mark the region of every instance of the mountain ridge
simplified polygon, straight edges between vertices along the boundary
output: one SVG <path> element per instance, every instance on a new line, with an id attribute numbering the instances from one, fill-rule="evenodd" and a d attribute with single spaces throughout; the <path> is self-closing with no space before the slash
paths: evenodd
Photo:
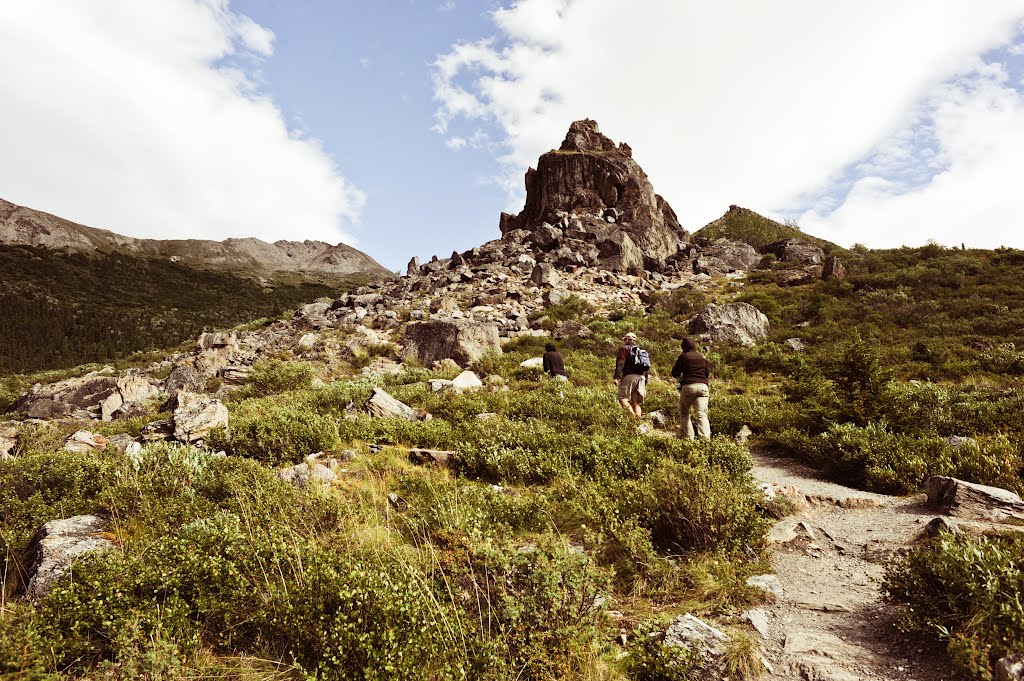
<path id="1" fill-rule="evenodd" d="M 269 274 L 299 274 L 305 277 L 316 276 L 344 277 L 354 274 L 365 274 L 375 278 L 392 274 L 370 256 L 346 244 L 333 245 L 315 240 L 296 241 L 280 240 L 270 243 L 253 237 L 231 238 L 221 241 L 198 239 L 159 240 L 129 237 L 109 230 L 83 225 L 67 219 L 0 199 L 0 245 L 40 247 L 59 252 L 100 253 L 119 253 L 127 255 L 164 258 L 196 268 L 260 275 Z"/>

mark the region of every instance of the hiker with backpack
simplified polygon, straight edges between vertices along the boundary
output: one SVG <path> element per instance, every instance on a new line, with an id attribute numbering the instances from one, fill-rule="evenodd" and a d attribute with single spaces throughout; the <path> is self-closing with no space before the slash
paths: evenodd
<path id="1" fill-rule="evenodd" d="M 705 439 L 710 438 L 711 432 L 708 416 L 710 365 L 707 359 L 698 351 L 694 342 L 689 338 L 684 338 L 681 343 L 682 352 L 672 369 L 672 376 L 679 380 L 680 398 L 680 416 L 684 427 L 685 437 L 691 440 L 695 439 L 694 425 L 691 421 L 691 408 L 697 425 L 696 436 Z"/>
<path id="2" fill-rule="evenodd" d="M 646 394 L 646 382 L 651 365 L 648 352 L 638 345 L 636 334 L 631 332 L 625 335 L 623 346 L 618 349 L 614 378 L 618 383 L 617 395 L 622 408 L 627 412 L 638 418 L 642 417 L 642 407 Z"/>

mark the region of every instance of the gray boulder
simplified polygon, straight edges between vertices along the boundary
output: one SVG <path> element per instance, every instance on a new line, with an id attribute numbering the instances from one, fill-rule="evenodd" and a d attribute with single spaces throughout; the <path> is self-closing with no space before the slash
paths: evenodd
<path id="1" fill-rule="evenodd" d="M 995 681 L 1024 681 L 1024 654 L 1018 654 L 1001 658 L 997 663 L 995 667 Z"/>
<path id="2" fill-rule="evenodd" d="M 763 249 L 764 252 L 773 254 L 782 262 L 796 262 L 811 265 L 821 265 L 824 261 L 824 252 L 821 248 L 810 243 L 799 239 L 786 239 L 766 245 Z"/>
<path id="3" fill-rule="evenodd" d="M 531 274 L 530 280 L 533 285 L 540 287 L 556 287 L 560 282 L 560 275 L 553 265 L 546 263 L 540 263 L 535 266 Z"/>
<path id="4" fill-rule="evenodd" d="M 398 400 L 382 389 L 376 387 L 364 405 L 364 409 L 373 417 L 382 418 L 396 418 L 411 421 L 419 420 L 419 415 L 415 409 Z"/>
<path id="5" fill-rule="evenodd" d="M 721 305 L 711 304 L 690 320 L 689 325 L 692 333 L 704 335 L 710 342 L 753 346 L 759 341 L 767 338 L 770 328 L 768 318 L 755 307 L 746 303 L 732 303 Z"/>
<path id="6" fill-rule="evenodd" d="M 725 645 L 729 640 L 728 636 L 718 629 L 707 624 L 690 613 L 675 618 L 665 633 L 664 644 L 681 647 L 695 651 L 700 657 L 700 662 L 690 678 L 706 679 L 717 678 L 719 664 L 725 652 Z"/>
<path id="7" fill-rule="evenodd" d="M 279 469 L 276 473 L 279 479 L 299 489 L 305 489 L 313 480 L 323 484 L 328 484 L 337 479 L 337 474 L 324 464 L 313 462 L 309 463 L 301 463 L 287 468 Z"/>
<path id="8" fill-rule="evenodd" d="M 847 273 L 846 269 L 838 257 L 831 255 L 825 259 L 822 274 L 822 279 L 827 280 L 842 280 L 846 279 Z"/>
<path id="9" fill-rule="evenodd" d="M 173 411 L 174 439 L 184 443 L 202 443 L 214 428 L 228 428 L 229 414 L 226 406 L 220 401 L 201 394 L 192 393 L 187 391 L 181 391 L 178 395 L 178 407 Z"/>
<path id="10" fill-rule="evenodd" d="M 439 319 L 420 322 L 410 323 L 406 328 L 402 355 L 404 359 L 414 358 L 426 367 L 436 362 L 449 357 L 460 365 L 465 366 L 479 359 L 488 351 L 501 352 L 500 345 L 499 328 L 497 324 L 450 319 Z"/>
<path id="11" fill-rule="evenodd" d="M 47 594 L 55 583 L 69 571 L 73 559 L 88 553 L 113 548 L 113 542 L 100 535 L 108 526 L 108 520 L 95 515 L 81 515 L 65 519 L 51 521 L 45 524 L 38 530 L 29 547 L 24 566 L 27 579 L 25 593 L 31 600 L 37 600 Z"/>

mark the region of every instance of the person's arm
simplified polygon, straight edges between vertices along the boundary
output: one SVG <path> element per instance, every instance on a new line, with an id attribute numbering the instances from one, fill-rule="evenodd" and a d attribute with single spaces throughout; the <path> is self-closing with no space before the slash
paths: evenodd
<path id="1" fill-rule="evenodd" d="M 677 359 L 672 369 L 671 374 L 673 378 L 678 379 L 682 376 L 684 370 L 685 362 L 685 357 L 682 353 Z"/>
<path id="2" fill-rule="evenodd" d="M 616 364 L 614 376 L 614 380 L 619 380 L 622 378 L 628 350 L 624 347 L 623 347 L 618 350 L 616 360 Z"/>
<path id="3" fill-rule="evenodd" d="M 542 358 L 543 371 L 546 373 L 552 373 L 552 366 L 551 359 L 548 353 L 545 353 Z"/>

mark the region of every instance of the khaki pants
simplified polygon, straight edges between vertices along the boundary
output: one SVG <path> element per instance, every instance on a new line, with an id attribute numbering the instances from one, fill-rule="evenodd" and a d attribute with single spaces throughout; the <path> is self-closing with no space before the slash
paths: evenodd
<path id="1" fill-rule="evenodd" d="M 711 432 L 708 416 L 709 388 L 706 384 L 701 383 L 683 384 L 680 391 L 680 416 L 685 430 L 686 438 L 691 440 L 695 438 L 694 428 L 690 417 L 691 407 L 693 407 L 694 415 L 697 425 L 697 435 L 704 439 L 710 438 Z"/>

